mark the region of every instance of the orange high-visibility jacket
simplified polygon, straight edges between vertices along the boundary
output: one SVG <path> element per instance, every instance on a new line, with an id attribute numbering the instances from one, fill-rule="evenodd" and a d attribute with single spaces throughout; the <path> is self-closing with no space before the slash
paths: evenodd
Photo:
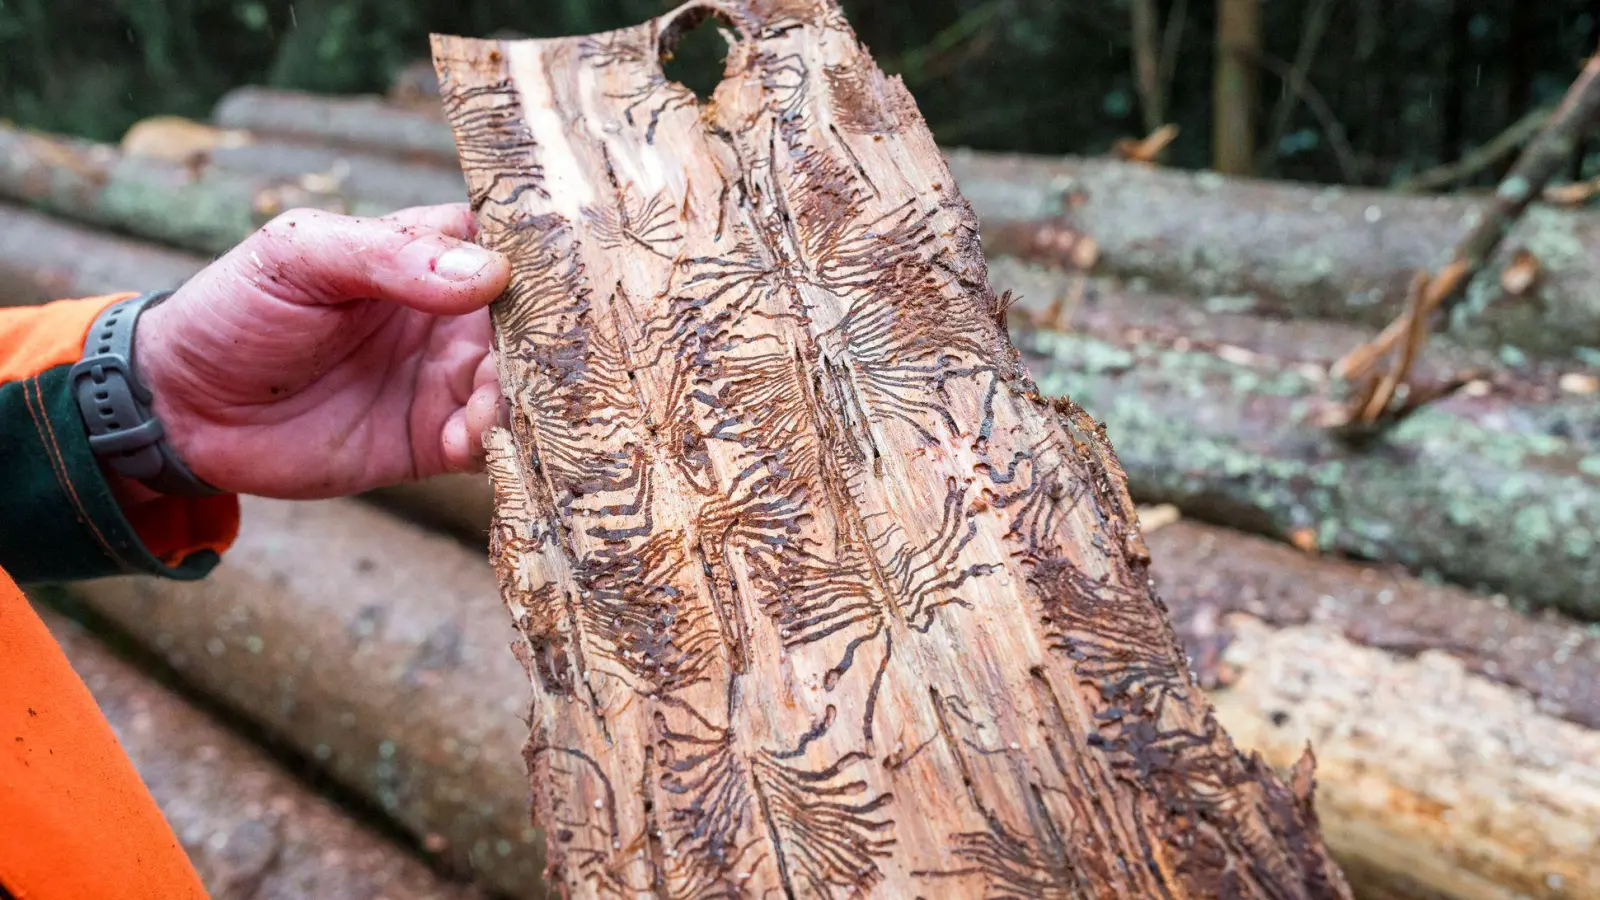
<path id="1" fill-rule="evenodd" d="M 90 453 L 86 430 L 68 384 L 67 371 L 80 357 L 89 326 L 103 307 L 131 295 L 123 294 L 0 311 L 0 900 L 191 900 L 207 896 L 187 856 L 85 687 L 17 585 L 140 573 L 192 580 L 208 573 L 237 534 L 239 511 L 237 497 L 161 498 L 128 510 L 119 507 L 106 476 Z"/>

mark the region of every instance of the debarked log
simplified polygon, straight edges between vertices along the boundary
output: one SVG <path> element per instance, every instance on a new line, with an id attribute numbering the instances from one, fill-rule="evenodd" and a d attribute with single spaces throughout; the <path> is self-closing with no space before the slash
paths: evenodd
<path id="1" fill-rule="evenodd" d="M 1326 426 L 1325 415 L 1338 404 L 1326 382 L 1326 363 L 1342 344 L 1335 325 L 1276 322 L 1243 315 L 1174 311 L 1175 300 L 1109 291 L 1078 304 L 1070 332 L 1016 328 L 1013 335 L 1043 393 L 1070 397 L 1105 425 L 1138 500 L 1178 505 L 1187 515 L 1255 531 L 1332 553 L 1386 561 L 1593 620 L 1600 619 L 1600 411 L 1593 394 L 1565 394 L 1554 371 L 1537 368 L 1497 376 L 1427 406 L 1370 444 L 1352 445 Z M 1035 291 L 1054 283 L 1013 265 L 996 282 Z M 1472 358 L 1445 350 L 1430 365 Z"/>
<path id="2" fill-rule="evenodd" d="M 67 589 L 115 627 L 134 637 L 194 688 L 259 723 L 264 730 L 346 787 L 369 799 L 443 864 L 520 898 L 542 899 L 543 838 L 533 829 L 521 756 L 530 699 L 526 682 L 507 645 L 516 637 L 498 606 L 493 576 L 483 556 L 355 500 L 291 503 L 244 498 L 242 534 L 220 567 L 199 584 L 124 577 L 74 584 Z"/>
<path id="3" fill-rule="evenodd" d="M 1008 156 L 952 151 L 947 155 L 958 183 L 984 222 L 984 243 L 990 253 L 1050 259 L 1070 251 L 1076 234 L 1087 234 L 1098 244 L 1098 272 L 1149 279 L 1152 285 L 1186 295 L 1251 298 L 1256 312 L 1295 317 L 1320 317 L 1382 328 L 1401 311 L 1410 281 L 1419 269 L 1435 270 L 1449 260 L 1457 243 L 1486 211 L 1486 200 L 1463 196 L 1422 197 L 1388 192 L 1243 179 L 1104 160 Z M 1534 205 L 1523 215 L 1494 258 L 1469 287 L 1465 303 L 1458 309 L 1450 332 L 1463 341 L 1492 349 L 1506 344 L 1532 354 L 1568 356 L 1586 349 L 1600 356 L 1600 214 Z M 1502 274 L 1522 250 L 1537 258 L 1539 278 L 1516 295 L 1502 284 Z"/>
<path id="4" fill-rule="evenodd" d="M 210 166 L 192 167 L 153 157 L 122 153 L 117 147 L 68 138 L 39 134 L 0 125 L 0 197 L 84 223 L 116 230 L 186 249 L 213 254 L 222 254 L 279 212 L 295 207 L 312 207 L 351 214 L 372 215 L 394 211 L 398 204 L 345 195 L 316 180 L 262 177 L 225 172 Z"/>
<path id="5" fill-rule="evenodd" d="M 1185 520 L 1149 534 L 1154 577 L 1191 662 L 1230 730 L 1286 772 L 1311 737 L 1318 753 L 1318 800 L 1331 847 L 1364 897 L 1499 900 L 1509 897 L 1593 900 L 1593 830 L 1600 821 L 1595 742 L 1600 732 L 1600 647 L 1583 626 L 1553 615 L 1528 616 L 1493 600 L 1373 567 L 1316 559 L 1272 542 Z M 456 602 L 437 591 L 438 571 L 483 564 L 481 552 L 431 538 L 362 504 L 248 501 L 241 541 L 208 586 L 127 578 L 75 586 L 73 592 L 236 711 L 287 736 L 316 765 L 361 769 L 392 761 L 390 779 L 358 778 L 345 782 L 376 802 L 385 785 L 434 783 L 420 792 L 458 795 L 457 805 L 420 804 L 398 817 L 415 836 L 452 834 L 460 808 L 501 809 L 452 836 L 480 849 L 489 882 L 520 897 L 544 896 L 531 877 L 538 865 L 518 862 L 541 845 L 516 843 L 526 824 L 525 776 L 517 753 L 524 723 L 509 711 L 468 699 L 526 693 L 524 675 L 505 655 L 504 614 L 482 575 L 478 598 Z M 443 615 L 460 627 L 460 658 L 484 663 L 435 667 L 426 680 L 395 681 Z M 475 732 L 486 764 L 468 779 L 429 772 L 444 736 Z M 326 661 L 320 674 L 292 661 L 297 655 Z M 440 482 L 438 489 L 477 488 L 466 478 Z M 296 685 L 309 677 L 321 686 L 308 697 Z M 279 646 L 300 648 L 283 669 Z M 1440 752 L 1434 734 L 1450 735 L 1452 750 Z M 1291 665 L 1288 652 L 1327 667 Z M 327 710 L 319 715 L 285 713 L 309 705 Z M 385 563 L 375 576 L 360 560 Z M 367 649 L 352 653 L 361 632 Z"/>
<path id="6" fill-rule="evenodd" d="M 480 891 L 447 881 L 298 781 L 262 751 L 116 656 L 77 624 L 50 610 L 39 610 L 76 672 L 84 681 L 196 869 L 212 900 L 374 900 L 472 900 L 485 897 Z"/>
<path id="7" fill-rule="evenodd" d="M 527 761 L 556 883 L 573 896 L 800 897 L 1018 896 L 1349 897 L 1319 835 L 1309 759 L 1287 780 L 1237 750 L 1211 714 L 1145 576 L 1149 561 L 1114 453 L 1082 411 L 1037 394 L 1005 336 L 970 214 L 904 84 L 883 76 L 831 0 L 689 3 L 658 20 L 605 35 L 546 41 L 433 40 L 440 85 L 486 243 L 511 256 L 513 283 L 494 309 L 502 386 L 514 412 L 486 441 L 497 502 L 490 547 L 536 699 Z M 711 15 L 729 27 L 728 74 L 708 103 L 664 77 L 660 61 L 681 33 Z"/>

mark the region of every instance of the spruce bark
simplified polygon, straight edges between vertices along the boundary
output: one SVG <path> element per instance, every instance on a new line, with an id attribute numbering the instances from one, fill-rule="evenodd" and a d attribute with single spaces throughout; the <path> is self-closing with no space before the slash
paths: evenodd
<path id="1" fill-rule="evenodd" d="M 555 881 L 574 896 L 992 896 L 1347 897 L 1349 889 L 1321 843 L 1306 764 L 1290 786 L 1230 742 L 1195 683 L 1148 579 L 1149 559 L 1119 465 L 1098 426 L 1074 404 L 1041 398 L 1007 339 L 978 245 L 977 225 L 903 84 L 883 76 L 828 0 L 687 4 L 636 29 L 552 42 L 434 39 L 442 93 L 485 241 L 513 258 L 513 284 L 494 309 L 498 355 L 513 422 L 487 439 L 497 497 L 491 551 L 536 697 L 527 760 Z M 681 33 L 710 14 L 723 20 L 731 39 L 726 78 L 707 103 L 663 75 L 659 59 Z"/>

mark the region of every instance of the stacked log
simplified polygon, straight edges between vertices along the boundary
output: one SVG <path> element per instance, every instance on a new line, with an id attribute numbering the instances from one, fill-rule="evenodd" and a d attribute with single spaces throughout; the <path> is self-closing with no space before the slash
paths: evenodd
<path id="1" fill-rule="evenodd" d="M 499 888 L 537 898 L 544 846 L 532 828 L 521 756 L 530 691 L 509 646 L 515 634 L 500 608 L 486 557 L 355 501 L 292 503 L 244 498 L 244 533 L 221 566 L 202 583 L 184 584 L 134 578 L 112 579 L 70 586 L 97 613 L 159 655 L 177 677 L 244 715 L 345 787 L 368 799 L 441 864 Z"/>
<path id="2" fill-rule="evenodd" d="M 250 86 L 237 89 L 223 97 L 212 112 L 215 125 L 270 136 L 295 138 L 307 143 L 341 147 L 375 147 L 388 154 L 453 167 L 458 163 L 454 136 L 437 112 L 400 108 L 376 96 L 332 97 Z"/>
<path id="3" fill-rule="evenodd" d="M 85 223 L 146 237 L 180 248 L 211 254 L 222 254 L 276 214 L 292 207 L 306 206 L 355 214 L 382 214 L 397 207 L 342 194 L 321 181 L 233 175 L 209 166 L 194 167 L 151 156 L 124 153 L 115 147 L 85 141 L 35 134 L 0 125 L 0 197 Z"/>
<path id="4" fill-rule="evenodd" d="M 1415 270 L 1441 266 L 1481 212 L 1482 201 L 1469 196 L 1418 196 L 1371 190 L 1324 187 L 1186 172 L 1111 160 L 1003 155 L 951 148 L 946 161 L 982 223 L 986 249 L 993 254 L 1055 259 L 1074 234 L 1087 234 L 1099 244 L 1099 272 L 1148 279 L 1152 286 L 1199 298 L 1235 297 L 1262 314 L 1326 318 L 1379 328 L 1398 314 Z M 1501 252 L 1473 284 L 1469 302 L 1459 312 L 1455 333 L 1465 342 L 1488 348 L 1507 346 L 1529 353 L 1566 357 L 1584 349 L 1600 355 L 1599 216 L 1535 204 L 1508 237 Z M 339 98 L 253 88 L 239 88 L 218 103 L 217 123 L 380 155 L 402 155 L 459 170 L 449 129 L 436 113 L 386 107 L 376 98 Z M 1506 268 L 1521 250 L 1538 258 L 1542 275 L 1531 288 L 1517 293 L 1501 283 Z"/>
<path id="5" fill-rule="evenodd" d="M 481 891 L 442 879 L 416 859 L 301 784 L 267 755 L 108 651 L 96 638 L 59 614 L 41 609 L 41 614 L 78 675 L 83 679 L 196 868 L 209 895 L 216 900 L 374 900 L 483 900 Z"/>
<path id="6" fill-rule="evenodd" d="M 1317 756 L 1319 810 L 1330 845 L 1364 897 L 1600 898 L 1600 863 L 1591 852 L 1600 835 L 1600 640 L 1569 619 L 1520 613 L 1500 602 L 1391 571 L 1314 558 L 1266 540 L 1184 521 L 1148 533 L 1158 591 L 1222 721 L 1244 746 L 1287 770 L 1311 740 Z M 480 545 L 464 547 L 354 501 L 288 503 L 247 499 L 240 543 L 210 580 L 200 585 L 119 578 L 74 586 L 71 593 L 174 668 L 183 679 L 266 729 L 345 785 L 390 812 L 408 833 L 496 887 L 535 898 L 542 838 L 530 832 L 520 750 L 528 685 L 506 646 L 511 637 Z"/>
<path id="7" fill-rule="evenodd" d="M 1089 235 L 1098 244 L 1100 273 L 1148 279 L 1151 285 L 1197 297 L 1233 297 L 1262 314 L 1338 320 L 1379 328 L 1400 312 L 1409 282 L 1418 269 L 1441 266 L 1484 209 L 1483 201 L 1464 196 L 1418 196 L 1227 177 L 1102 160 L 1005 156 L 956 151 L 947 156 L 956 179 L 983 222 L 986 252 L 1054 259 L 1079 235 Z M 1521 352 L 1561 357 L 1600 351 L 1600 215 L 1535 205 L 1520 219 L 1492 261 L 1472 284 L 1451 331 L 1462 341 L 1489 348 L 1509 346 Z M 1536 258 L 1541 274 L 1533 285 L 1502 284 L 1503 275 L 1521 250 Z"/>

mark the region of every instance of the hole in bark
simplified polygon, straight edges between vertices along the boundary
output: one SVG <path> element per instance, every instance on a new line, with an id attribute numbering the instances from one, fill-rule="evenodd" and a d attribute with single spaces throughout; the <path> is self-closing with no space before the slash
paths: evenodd
<path id="1" fill-rule="evenodd" d="M 683 10 L 663 29 L 659 43 L 659 56 L 665 77 L 691 90 L 701 102 L 707 102 L 725 76 L 726 61 L 733 37 L 722 29 L 733 27 L 721 12 L 711 8 L 695 6 Z"/>

